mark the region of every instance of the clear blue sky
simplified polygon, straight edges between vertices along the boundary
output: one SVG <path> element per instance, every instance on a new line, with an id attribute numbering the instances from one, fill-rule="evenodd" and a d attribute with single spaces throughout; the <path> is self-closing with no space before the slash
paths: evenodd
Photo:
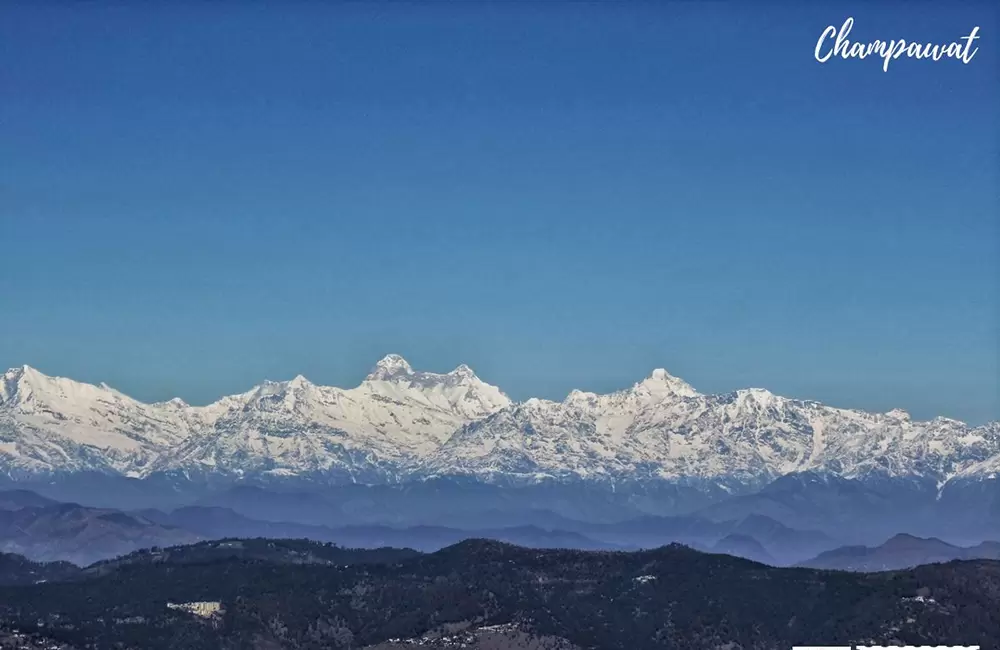
<path id="1" fill-rule="evenodd" d="M 194 404 L 300 373 L 319 383 L 354 386 L 382 354 L 396 351 L 426 370 L 445 371 L 464 361 L 515 397 L 563 397 L 572 387 L 602 391 L 625 387 L 660 365 L 707 393 L 760 385 L 782 394 L 877 410 L 900 406 L 923 418 L 939 414 L 977 422 L 998 418 L 998 218 L 1000 203 L 998 13 L 987 4 L 859 3 L 441 2 L 425 4 L 221 3 L 3 3 L 0 16 L 0 366 L 33 365 L 47 373 L 109 383 L 144 400 L 183 396 Z M 970 64 L 899 59 L 884 73 L 878 60 L 815 62 L 812 49 L 823 28 L 855 16 L 853 38 L 952 41 L 981 25 L 979 52 Z"/>

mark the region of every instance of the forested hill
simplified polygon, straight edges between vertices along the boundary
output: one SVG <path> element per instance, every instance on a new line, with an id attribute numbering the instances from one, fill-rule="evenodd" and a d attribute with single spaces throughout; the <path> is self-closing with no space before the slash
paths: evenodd
<path id="1" fill-rule="evenodd" d="M 79 568 L 69 562 L 51 562 L 45 563 L 32 561 L 20 555 L 12 553 L 0 553 L 0 585 L 10 585 L 31 584 L 53 580 L 62 580 L 79 574 Z"/>
<path id="2" fill-rule="evenodd" d="M 229 560 L 255 561 L 276 564 L 345 566 L 355 564 L 379 564 L 397 562 L 421 555 L 418 551 L 402 548 L 346 548 L 330 543 L 317 542 L 304 539 L 276 539 L 256 538 L 248 539 L 226 538 L 187 545 L 163 548 L 144 549 L 116 558 L 95 563 L 80 572 L 85 577 L 103 575 L 132 565 L 200 565 Z"/>
<path id="3" fill-rule="evenodd" d="M 532 550 L 475 539 L 432 554 L 385 558 L 384 563 L 340 564 L 304 564 L 231 557 L 195 561 L 121 562 L 96 575 L 57 582 L 0 588 L 0 620 L 25 632 L 42 622 L 47 637 L 78 646 L 156 649 L 197 648 L 355 648 L 427 638 L 452 624 L 469 629 L 512 624 L 532 639 L 554 639 L 565 646 L 625 650 L 657 648 L 769 650 L 799 644 L 867 643 L 978 644 L 987 650 L 1000 636 L 1000 563 L 981 561 L 928 566 L 909 571 L 869 575 L 801 569 L 778 569 L 723 555 L 707 554 L 676 545 L 638 553 Z"/>

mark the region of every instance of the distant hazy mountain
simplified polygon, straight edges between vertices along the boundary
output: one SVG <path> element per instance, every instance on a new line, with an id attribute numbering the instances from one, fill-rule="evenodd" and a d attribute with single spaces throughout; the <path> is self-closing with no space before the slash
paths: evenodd
<path id="1" fill-rule="evenodd" d="M 0 490 L 0 510 L 12 511 L 28 507 L 43 507 L 54 505 L 59 502 L 52 499 L 47 498 L 29 490 L 20 489 L 18 490 Z"/>
<path id="2" fill-rule="evenodd" d="M 748 535 L 732 533 L 717 542 L 711 549 L 713 553 L 722 553 L 751 560 L 757 562 L 770 565 L 777 565 L 776 561 L 756 539 Z"/>
<path id="3" fill-rule="evenodd" d="M 429 552 L 470 538 L 486 538 L 536 548 L 569 548 L 586 550 L 655 548 L 673 543 L 683 543 L 694 547 L 748 557 L 776 565 L 791 565 L 841 545 L 839 541 L 818 531 L 798 531 L 763 516 L 752 516 L 740 521 L 715 522 L 694 517 L 660 517 L 646 516 L 614 523 L 594 523 L 563 518 L 545 511 L 490 513 L 482 520 L 473 520 L 464 528 L 435 525 L 413 525 L 405 526 L 378 524 L 334 526 L 258 520 L 223 507 L 190 506 L 167 512 L 148 510 L 135 513 L 155 522 L 184 529 L 207 538 L 239 537 L 302 538 L 335 543 L 342 546 L 365 548 L 384 546 L 407 547 Z M 729 537 L 750 539 L 762 552 L 719 547 L 720 540 Z"/>
<path id="4" fill-rule="evenodd" d="M 974 426 L 942 418 L 916 423 L 904 412 L 869 413 L 781 397 L 759 388 L 706 396 L 661 369 L 627 389 L 604 396 L 575 390 L 562 402 L 533 399 L 514 404 L 497 388 L 482 381 L 465 365 L 443 374 L 415 371 L 397 354 L 383 358 L 356 389 L 316 386 L 301 376 L 287 382 L 268 382 L 200 408 L 177 401 L 143 404 L 105 385 L 95 386 L 47 376 L 27 366 L 10 370 L 0 378 L 0 472 L 18 480 L 85 472 L 148 478 L 163 474 L 175 481 L 263 480 L 338 483 L 390 483 L 433 476 L 463 476 L 504 485 L 554 480 L 587 481 L 610 485 L 625 481 L 667 481 L 699 491 L 716 491 L 712 499 L 751 492 L 780 477 L 804 472 L 869 482 L 916 479 L 937 487 L 951 480 L 989 480 L 1000 466 L 1000 423 Z"/>
<path id="5" fill-rule="evenodd" d="M 0 510 L 0 551 L 21 554 L 39 561 L 66 560 L 82 566 L 103 558 L 112 557 L 146 547 L 190 543 L 201 538 L 196 534 L 172 527 L 163 526 L 147 519 L 114 510 L 88 508 L 70 502 L 38 507 L 27 507 L 16 510 Z"/>
<path id="6" fill-rule="evenodd" d="M 254 519 L 338 526 L 362 524 L 386 524 L 395 526 L 438 525 L 467 529 L 503 526 L 543 524 L 553 528 L 563 528 L 558 521 L 616 522 L 641 516 L 649 509 L 654 512 L 673 511 L 678 500 L 705 501 L 693 498 L 673 485 L 658 483 L 619 484 L 613 487 L 587 482 L 548 482 L 518 486 L 499 486 L 467 479 L 430 479 L 394 485 L 346 485 L 316 490 L 241 485 L 212 492 L 196 499 L 197 505 L 226 507 Z"/>
<path id="7" fill-rule="evenodd" d="M 247 538 L 300 538 L 332 543 L 349 548 L 377 548 L 384 547 L 411 548 L 423 551 L 434 551 L 467 539 L 482 538 L 497 540 L 531 548 L 569 548 L 586 550 L 617 549 L 618 545 L 596 541 L 576 532 L 544 529 L 536 526 L 524 525 L 489 529 L 465 530 L 440 526 L 422 526 L 394 527 L 382 525 L 363 525 L 332 527 L 280 522 L 268 522 L 251 519 L 226 508 L 212 507 L 185 507 L 166 513 L 155 511 L 144 511 L 138 514 L 153 521 L 190 531 L 206 538 L 238 537 Z"/>
<path id="8" fill-rule="evenodd" d="M 729 534 L 747 535 L 759 541 L 778 565 L 793 564 L 846 543 L 841 539 L 813 530 L 796 530 L 766 516 L 752 515 L 736 520 L 714 521 L 704 517 L 642 515 L 638 509 L 629 509 L 628 500 L 606 502 L 604 507 L 593 509 L 594 504 L 612 495 L 605 490 L 590 494 L 584 486 L 533 486 L 500 488 L 479 484 L 467 486 L 426 482 L 413 485 L 339 488 L 331 493 L 274 492 L 255 487 L 236 487 L 204 500 L 205 505 L 179 508 L 171 512 L 139 511 L 141 515 L 158 522 L 178 526 L 205 536 L 247 536 L 300 537 L 368 547 L 374 542 L 432 550 L 472 536 L 509 541 L 524 546 L 567 546 L 573 548 L 653 548 L 676 542 L 707 549 Z M 581 518 L 571 518 L 544 507 L 558 508 L 567 501 Z M 607 511 L 626 518 L 613 521 L 594 521 L 590 514 Z M 344 536 L 351 531 L 368 531 L 369 538 Z M 526 537 L 510 537 L 515 530 L 534 533 Z M 580 511 L 579 503 L 590 504 L 590 511 Z M 563 535 L 559 539 L 541 532 Z"/>
<path id="9" fill-rule="evenodd" d="M 750 536 L 766 548 L 769 554 L 781 564 L 793 564 L 803 559 L 832 548 L 837 544 L 837 539 L 820 531 L 794 529 L 766 516 L 751 515 L 737 521 L 731 529 L 731 534 Z"/>
<path id="10" fill-rule="evenodd" d="M 189 506 L 166 512 L 153 509 L 137 511 L 131 513 L 162 525 L 176 527 L 196 534 L 206 539 L 239 538 L 306 539 L 323 542 L 333 541 L 330 527 L 289 522 L 276 522 L 256 520 L 242 515 L 228 508 L 218 507 Z"/>
<path id="11" fill-rule="evenodd" d="M 756 493 L 735 496 L 699 510 L 696 515 L 718 521 L 739 520 L 754 515 L 763 515 L 795 529 L 820 531 L 832 537 L 863 543 L 885 538 L 899 531 L 942 531 L 948 528 L 946 523 L 953 515 L 938 499 L 938 485 L 926 477 L 870 477 L 866 480 L 850 479 L 816 472 L 783 476 Z M 994 524 L 990 521 L 980 517 L 977 535 Z"/>
<path id="12" fill-rule="evenodd" d="M 814 558 L 801 563 L 802 567 L 868 572 L 901 569 L 927 564 L 961 560 L 984 559 L 1000 559 L 1000 542 L 984 542 L 972 547 L 964 547 L 956 546 L 934 538 L 922 538 L 906 534 L 897 534 L 878 547 L 852 546 L 842 547 L 822 553 Z"/>

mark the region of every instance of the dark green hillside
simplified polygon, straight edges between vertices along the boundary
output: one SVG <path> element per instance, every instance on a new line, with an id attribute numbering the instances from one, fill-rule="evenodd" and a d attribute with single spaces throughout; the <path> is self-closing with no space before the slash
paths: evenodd
<path id="1" fill-rule="evenodd" d="M 244 560 L 283 564 L 349 565 L 356 564 L 391 563 L 418 556 L 419 552 L 409 549 L 388 548 L 368 549 L 345 548 L 333 544 L 301 539 L 267 539 L 263 538 L 245 539 L 229 538 L 202 542 L 195 544 L 162 548 L 143 549 L 117 558 L 96 563 L 85 569 L 85 575 L 92 576 L 118 570 L 125 566 L 161 564 L 174 565 L 203 564 L 227 560 Z"/>
<path id="2" fill-rule="evenodd" d="M 0 585 L 11 585 L 32 584 L 40 582 L 66 579 L 78 575 L 80 571 L 79 567 L 67 562 L 60 562 L 42 563 L 32 561 L 20 555 L 11 553 L 0 553 Z"/>
<path id="3" fill-rule="evenodd" d="M 1000 637 L 1000 564 L 986 561 L 932 566 L 904 572 L 869 575 L 801 569 L 778 569 L 723 555 L 705 554 L 678 545 L 640 553 L 533 550 L 474 539 L 437 552 L 378 564 L 300 564 L 240 558 L 194 561 L 120 562 L 114 569 L 84 580 L 0 589 L 0 619 L 25 627 L 44 621 L 46 634 L 61 641 L 100 648 L 359 648 L 421 637 L 449 623 L 475 627 L 514 623 L 538 638 L 561 639 L 577 647 L 626 650 L 653 648 L 768 650 L 799 644 L 865 643 L 980 644 L 985 650 Z M 221 604 L 221 611 L 201 617 L 167 605 L 204 601 Z"/>

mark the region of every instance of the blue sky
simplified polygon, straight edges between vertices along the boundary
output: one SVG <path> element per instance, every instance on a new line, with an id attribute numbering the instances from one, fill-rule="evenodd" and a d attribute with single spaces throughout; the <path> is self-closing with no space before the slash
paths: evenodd
<path id="1" fill-rule="evenodd" d="M 445 372 L 463 361 L 514 397 L 562 397 L 572 388 L 602 391 L 625 387 L 661 365 L 706 393 L 753 386 L 838 405 L 980 421 L 998 418 L 998 305 L 1000 184 L 997 10 L 986 4 L 826 3 L 438 3 L 142 3 L 3 3 L 0 21 L 0 366 L 33 365 L 47 373 L 109 383 L 144 400 L 181 396 L 194 404 L 301 373 L 318 383 L 353 386 L 384 353 L 400 352 L 417 367 Z M 815 62 L 812 49 L 823 28 L 855 16 L 852 38 L 952 41 L 980 25 L 979 52 L 970 64 L 899 59 L 884 73 L 879 60 Z"/>

